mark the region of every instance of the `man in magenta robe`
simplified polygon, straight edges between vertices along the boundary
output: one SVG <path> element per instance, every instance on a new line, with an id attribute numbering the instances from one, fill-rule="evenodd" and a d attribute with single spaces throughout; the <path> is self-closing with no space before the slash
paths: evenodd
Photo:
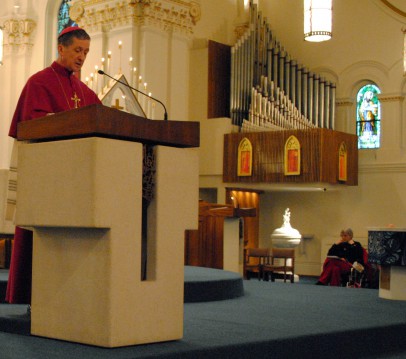
<path id="1" fill-rule="evenodd" d="M 51 114 L 70 110 L 101 102 L 95 93 L 79 80 L 77 74 L 82 68 L 90 47 L 90 37 L 84 30 L 78 27 L 70 27 L 63 30 L 58 37 L 58 58 L 48 67 L 30 77 L 21 93 L 10 127 L 9 136 L 17 138 L 17 126 L 19 122 L 30 120 Z M 10 303 L 31 304 L 32 253 L 32 231 L 16 227 L 6 297 L 6 301 Z"/>

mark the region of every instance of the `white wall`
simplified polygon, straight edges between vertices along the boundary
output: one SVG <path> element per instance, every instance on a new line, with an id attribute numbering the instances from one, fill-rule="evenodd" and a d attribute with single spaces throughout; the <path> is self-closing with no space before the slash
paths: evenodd
<path id="1" fill-rule="evenodd" d="M 389 69 L 401 61 L 403 45 L 403 36 L 401 29 L 405 24 L 405 18 L 391 11 L 378 0 L 360 0 L 356 1 L 346 0 L 333 1 L 333 25 L 332 29 L 333 35 L 331 40 L 323 43 L 311 43 L 303 40 L 303 0 L 282 1 L 277 0 L 260 1 L 260 7 L 271 25 L 271 29 L 277 38 L 289 53 L 303 64 L 311 68 L 324 67 L 340 75 L 353 65 L 366 62 L 372 62 Z M 361 70 L 365 76 L 369 73 Z M 338 97 L 343 96 L 339 90 Z"/>
<path id="2" fill-rule="evenodd" d="M 0 82 L 2 85 L 0 91 L 0 170 L 3 174 L 0 178 L 0 214 L 2 218 L 0 221 L 0 232 L 8 233 L 13 231 L 13 225 L 3 219 L 4 207 L 6 202 L 7 178 L 7 172 L 9 167 L 13 141 L 8 135 L 10 125 L 20 93 L 28 77 L 40 70 L 44 67 L 44 51 L 46 42 L 44 40 L 44 26 L 37 25 L 30 34 L 29 38 L 22 42 L 17 38 L 16 43 L 12 46 L 4 45 L 4 57 L 3 61 L 4 65 L 0 69 Z M 34 7 L 33 1 L 25 0 L 19 1 L 20 6 L 19 10 L 14 8 L 15 1 L 8 0 L 3 2 L 0 12 L 0 25 L 3 26 L 6 21 L 11 19 L 18 20 L 33 20 L 36 24 L 40 23 L 45 24 L 45 16 L 48 0 L 37 0 Z"/>
<path id="3" fill-rule="evenodd" d="M 283 1 L 269 0 L 260 2 L 260 8 L 268 19 L 273 33 L 290 55 L 312 71 L 320 73 L 329 79 L 335 79 L 337 86 L 337 99 L 336 130 L 355 133 L 355 94 L 364 80 L 374 80 L 382 90 L 382 147 L 378 150 L 365 150 L 359 152 L 359 186 L 340 188 L 328 185 L 326 192 L 318 190 L 288 191 L 279 186 L 277 191 L 268 184 L 256 186 L 266 191 L 260 198 L 260 245 L 268 245 L 270 233 L 281 226 L 283 212 L 289 207 L 292 213 L 291 224 L 303 234 L 312 234 L 314 238 L 304 241 L 297 249 L 297 273 L 302 274 L 318 275 L 320 271 L 321 243 L 325 238 L 338 237 L 341 228 L 352 227 L 356 237 L 365 241 L 368 227 L 395 224 L 398 228 L 406 226 L 406 158 L 405 102 L 403 98 L 405 91 L 405 80 L 402 67 L 403 35 L 400 28 L 406 27 L 406 18 L 392 12 L 378 0 L 344 0 L 334 1 L 333 24 L 333 39 L 323 43 L 308 43 L 303 40 L 303 0 Z M 205 167 L 206 175 L 200 178 L 202 184 L 216 183 L 216 176 L 207 176 L 207 167 Z M 218 20 L 218 26 L 227 22 Z M 206 159 L 205 163 L 218 163 Z M 214 32 L 207 31 L 207 37 Z M 203 4 L 203 12 L 207 7 Z"/>
<path id="4" fill-rule="evenodd" d="M 201 19 L 197 23 L 194 32 L 194 38 L 204 38 L 230 45 L 234 44 L 235 40 L 234 29 L 238 12 L 237 9 L 237 3 L 243 0 L 199 0 L 201 8 Z"/>

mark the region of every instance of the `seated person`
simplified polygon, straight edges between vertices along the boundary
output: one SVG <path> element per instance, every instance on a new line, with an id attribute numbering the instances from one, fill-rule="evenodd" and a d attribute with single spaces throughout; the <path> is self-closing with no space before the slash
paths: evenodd
<path id="1" fill-rule="evenodd" d="M 342 277 L 350 274 L 353 262 L 357 262 L 364 266 L 363 253 L 363 248 L 361 244 L 353 240 L 353 230 L 349 228 L 340 232 L 341 239 L 334 244 L 328 251 L 327 257 L 323 265 L 323 270 L 317 283 L 317 285 L 321 285 L 340 286 L 342 281 Z"/>

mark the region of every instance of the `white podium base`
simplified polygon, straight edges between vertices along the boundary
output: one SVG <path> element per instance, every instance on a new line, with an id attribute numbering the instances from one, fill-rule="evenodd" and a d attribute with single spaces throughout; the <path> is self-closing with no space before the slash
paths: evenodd
<path id="1" fill-rule="evenodd" d="M 20 145 L 19 158 L 19 178 L 17 225 L 33 228 L 34 234 L 31 333 L 35 335 L 106 347 L 114 347 L 181 339 L 183 335 L 184 237 L 184 229 L 198 229 L 198 153 L 194 150 L 155 146 L 156 165 L 155 196 L 148 209 L 148 257 L 147 280 L 141 281 L 142 147 L 140 143 L 98 138 L 82 139 Z"/>

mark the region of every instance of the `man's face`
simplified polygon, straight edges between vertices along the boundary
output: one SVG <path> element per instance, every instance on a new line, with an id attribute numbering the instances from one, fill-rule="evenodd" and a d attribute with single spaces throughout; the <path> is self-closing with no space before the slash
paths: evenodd
<path id="1" fill-rule="evenodd" d="M 74 36 L 72 44 L 66 47 L 60 44 L 58 46 L 58 50 L 60 57 L 61 61 L 61 65 L 71 71 L 76 72 L 80 71 L 80 70 L 83 65 L 90 48 L 90 40 L 84 40 L 78 39 Z"/>

